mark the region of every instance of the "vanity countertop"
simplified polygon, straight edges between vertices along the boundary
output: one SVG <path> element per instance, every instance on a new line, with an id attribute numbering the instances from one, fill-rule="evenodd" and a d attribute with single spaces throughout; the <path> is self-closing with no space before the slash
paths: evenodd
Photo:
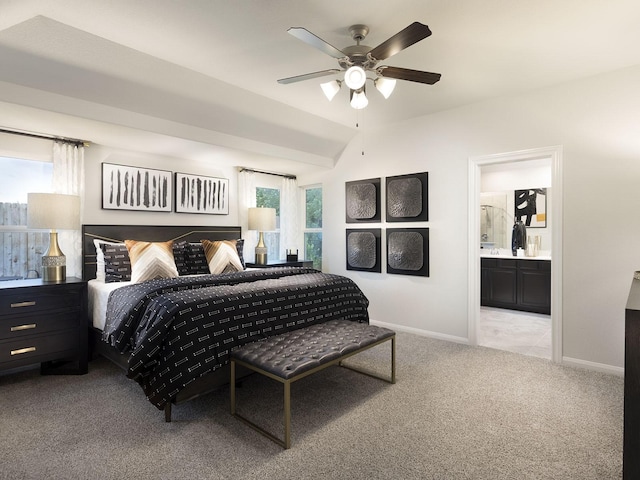
<path id="1" fill-rule="evenodd" d="M 490 250 L 482 251 L 485 249 L 481 249 L 481 253 L 480 254 L 481 258 L 496 258 L 507 259 L 530 260 L 544 260 L 551 261 L 551 256 L 547 252 L 543 252 L 543 254 L 534 257 L 520 256 L 514 256 L 511 254 L 502 254 L 504 253 L 496 254 L 491 254 Z"/>

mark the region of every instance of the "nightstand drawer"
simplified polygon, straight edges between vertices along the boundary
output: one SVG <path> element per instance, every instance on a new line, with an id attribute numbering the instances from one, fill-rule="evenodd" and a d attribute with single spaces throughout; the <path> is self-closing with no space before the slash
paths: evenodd
<path id="1" fill-rule="evenodd" d="M 26 336 L 36 336 L 47 332 L 80 328 L 79 308 L 76 308 L 76 312 L 66 312 L 48 313 L 42 312 L 38 314 L 26 316 L 7 316 L 0 319 L 0 340 L 9 340 Z"/>
<path id="2" fill-rule="evenodd" d="M 14 366 L 25 365 L 63 356 L 77 354 L 78 348 L 78 336 L 77 332 L 63 331 L 48 335 L 43 335 L 31 337 L 27 337 L 10 341 L 0 342 L 0 366 L 10 368 Z"/>
<path id="3" fill-rule="evenodd" d="M 0 315 L 28 315 L 33 312 L 60 310 L 77 309 L 79 305 L 79 297 L 77 292 L 70 289 L 52 289 L 45 287 L 34 289 L 16 289 L 4 295 L 0 295 Z"/>

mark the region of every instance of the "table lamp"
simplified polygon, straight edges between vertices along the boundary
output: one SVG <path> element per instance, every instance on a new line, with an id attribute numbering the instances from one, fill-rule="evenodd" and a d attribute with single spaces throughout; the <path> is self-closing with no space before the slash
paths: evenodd
<path id="1" fill-rule="evenodd" d="M 275 208 L 252 207 L 254 208 L 249 208 L 248 221 L 248 230 L 259 230 L 259 241 L 255 249 L 255 264 L 266 265 L 267 263 L 267 248 L 264 242 L 263 231 L 272 231 L 276 229 L 276 212 Z"/>
<path id="2" fill-rule="evenodd" d="M 58 282 L 66 280 L 66 258 L 58 244 L 57 230 L 78 230 L 80 226 L 80 197 L 76 195 L 41 193 L 28 193 L 27 222 L 27 227 L 31 229 L 50 229 L 50 243 L 47 251 L 42 258 L 42 277 L 45 282 Z"/>

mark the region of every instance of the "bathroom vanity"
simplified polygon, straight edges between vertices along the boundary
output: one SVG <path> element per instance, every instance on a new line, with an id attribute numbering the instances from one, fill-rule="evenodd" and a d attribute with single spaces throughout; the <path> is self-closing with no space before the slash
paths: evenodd
<path id="1" fill-rule="evenodd" d="M 517 257 L 505 255 L 483 255 L 481 257 L 481 305 L 544 314 L 550 314 L 551 308 L 551 257 Z"/>

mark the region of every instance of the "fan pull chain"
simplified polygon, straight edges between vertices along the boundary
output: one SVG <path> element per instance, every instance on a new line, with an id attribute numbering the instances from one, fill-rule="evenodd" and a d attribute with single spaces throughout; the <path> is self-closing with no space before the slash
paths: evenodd
<path id="1" fill-rule="evenodd" d="M 360 112 L 364 109 L 356 109 L 356 122 L 355 124 L 356 128 L 360 129 Z M 360 135 L 362 143 L 361 150 L 361 155 L 363 156 L 365 155 L 364 146 L 364 134 L 362 131 Z"/>

